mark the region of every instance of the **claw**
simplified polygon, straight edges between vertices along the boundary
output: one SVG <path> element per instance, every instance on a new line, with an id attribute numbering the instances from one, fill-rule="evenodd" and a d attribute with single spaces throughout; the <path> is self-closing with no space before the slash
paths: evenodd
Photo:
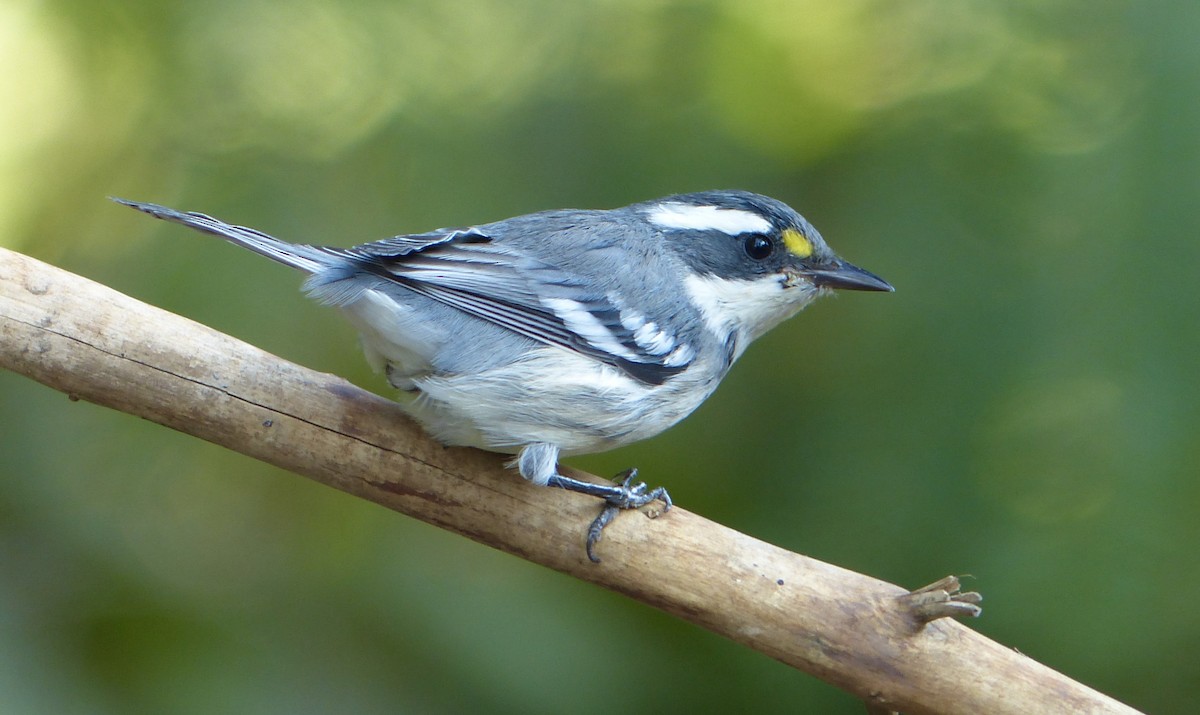
<path id="1" fill-rule="evenodd" d="M 595 563 L 600 563 L 600 559 L 594 552 L 595 545 L 601 538 L 603 529 L 614 519 L 621 510 L 636 509 L 656 500 L 661 500 L 664 504 L 664 512 L 672 508 L 672 502 L 664 487 L 657 487 L 647 492 L 648 486 L 643 482 L 633 483 L 638 473 L 636 468 L 630 468 L 614 476 L 614 481 L 620 481 L 620 488 L 605 499 L 606 505 L 589 526 L 587 534 L 586 551 L 590 560 Z"/>
<path id="2" fill-rule="evenodd" d="M 587 531 L 586 550 L 589 559 L 596 564 L 601 560 L 595 553 L 595 545 L 600 541 L 604 528 L 616 518 L 620 511 L 639 508 L 654 501 L 662 501 L 664 505 L 663 511 L 669 510 L 674 504 L 664 487 L 658 487 L 649 490 L 644 482 L 633 483 L 638 474 L 636 468 L 630 468 L 615 476 L 618 485 L 599 485 L 588 482 L 582 482 L 555 474 L 550 479 L 551 485 L 603 498 L 605 503 L 600 513 L 590 524 Z"/>
<path id="3" fill-rule="evenodd" d="M 595 563 L 600 563 L 601 559 L 595 555 L 594 548 L 596 544 L 601 538 L 603 529 L 614 519 L 621 509 L 620 507 L 612 505 L 606 505 L 595 519 L 590 524 L 587 532 L 586 547 L 586 552 L 589 560 Z"/>

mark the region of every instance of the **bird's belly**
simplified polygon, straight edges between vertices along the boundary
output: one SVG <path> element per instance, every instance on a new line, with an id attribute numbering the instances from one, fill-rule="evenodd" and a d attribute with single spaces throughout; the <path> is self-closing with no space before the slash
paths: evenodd
<path id="1" fill-rule="evenodd" d="M 555 347 L 539 347 L 513 363 L 471 374 L 420 377 L 413 380 L 420 394 L 405 408 L 433 436 L 444 444 L 470 446 L 501 452 L 515 452 L 525 445 L 539 442 L 557 445 L 564 455 L 600 452 L 651 437 L 686 417 L 712 390 L 687 380 L 685 374 L 657 387 L 637 382 L 615 368 L 575 353 Z"/>

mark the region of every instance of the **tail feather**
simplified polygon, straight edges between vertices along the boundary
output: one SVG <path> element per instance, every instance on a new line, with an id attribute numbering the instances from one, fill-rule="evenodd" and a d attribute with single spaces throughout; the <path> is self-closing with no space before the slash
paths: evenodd
<path id="1" fill-rule="evenodd" d="M 308 273 L 313 274 L 340 261 L 330 252 L 320 247 L 286 242 L 251 228 L 229 224 L 201 213 L 182 212 L 155 204 L 132 201 L 111 196 L 111 201 L 131 207 L 157 218 L 181 224 L 202 232 L 218 236 L 276 261 Z"/>

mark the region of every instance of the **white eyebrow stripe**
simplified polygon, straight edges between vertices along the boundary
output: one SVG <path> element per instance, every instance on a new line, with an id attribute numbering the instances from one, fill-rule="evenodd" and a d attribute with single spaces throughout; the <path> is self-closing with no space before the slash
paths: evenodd
<path id="1" fill-rule="evenodd" d="M 731 209 L 708 205 L 693 205 L 674 202 L 665 202 L 658 205 L 648 213 L 648 220 L 661 227 L 673 229 L 716 230 L 735 236 L 746 233 L 768 233 L 773 226 L 765 217 L 753 212 L 739 209 Z"/>

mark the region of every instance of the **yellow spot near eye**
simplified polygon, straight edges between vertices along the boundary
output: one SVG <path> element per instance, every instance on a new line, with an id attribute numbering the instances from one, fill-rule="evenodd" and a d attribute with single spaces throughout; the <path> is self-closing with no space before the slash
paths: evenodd
<path id="1" fill-rule="evenodd" d="M 783 242 L 788 251 L 795 256 L 799 258 L 807 258 L 811 256 L 814 250 L 811 242 L 799 231 L 793 228 L 788 228 L 783 231 L 782 236 Z"/>

